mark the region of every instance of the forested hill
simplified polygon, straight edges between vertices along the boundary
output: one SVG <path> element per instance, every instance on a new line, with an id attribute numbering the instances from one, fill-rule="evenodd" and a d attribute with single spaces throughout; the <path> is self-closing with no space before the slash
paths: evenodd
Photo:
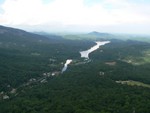
<path id="1" fill-rule="evenodd" d="M 6 86 L 14 87 L 18 87 L 17 86 L 23 83 L 30 78 L 36 75 L 37 76 L 39 75 L 39 71 L 34 69 L 39 67 L 35 65 L 37 65 L 39 63 L 45 62 L 43 61 L 47 56 L 45 55 L 44 57 L 44 52 L 45 54 L 47 50 L 45 46 L 47 43 L 47 45 L 52 41 L 48 38 L 47 37 L 31 33 L 18 29 L 8 27 L 0 26 L 0 91 L 4 91 L 10 89 Z"/>
<path id="2" fill-rule="evenodd" d="M 29 42 L 27 43 L 31 42 L 29 43 L 40 41 L 40 42 L 44 41 L 45 42 L 49 40 L 48 38 L 44 36 L 31 33 L 27 32 L 23 30 L 12 28 L 8 27 L 0 26 L 0 41 L 3 42 L 18 43 L 16 42 L 22 43 Z"/>
<path id="3" fill-rule="evenodd" d="M 64 39 L 60 36 L 50 35 L 41 35 L 28 32 L 18 29 L 16 29 L 8 27 L 0 26 L 0 92 L 3 91 L 7 91 L 15 87 L 18 87 L 24 83 L 26 83 L 29 79 L 34 78 L 40 77 L 44 72 L 55 71 L 59 70 L 60 71 L 63 66 L 64 65 L 60 63 L 65 61 L 68 57 L 69 58 L 79 57 L 79 50 L 83 48 L 84 49 L 94 44 L 89 41 L 73 41 Z M 9 86 L 11 87 L 6 87 Z"/>

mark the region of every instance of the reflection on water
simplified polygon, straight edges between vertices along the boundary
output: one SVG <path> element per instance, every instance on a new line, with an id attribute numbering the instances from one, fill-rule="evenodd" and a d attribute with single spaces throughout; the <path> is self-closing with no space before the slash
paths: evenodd
<path id="1" fill-rule="evenodd" d="M 67 62 L 64 64 L 63 70 L 62 68 L 62 74 L 65 70 L 66 72 L 66 70 L 68 66 L 68 63 L 69 65 L 72 61 L 73 60 L 69 59 L 65 61 Z"/>
<path id="2" fill-rule="evenodd" d="M 96 44 L 96 45 L 85 51 L 81 51 L 80 54 L 81 54 L 81 58 L 84 58 L 89 59 L 89 54 L 94 51 L 98 49 L 99 47 L 108 43 L 110 43 L 110 41 L 99 41 L 95 42 Z"/>

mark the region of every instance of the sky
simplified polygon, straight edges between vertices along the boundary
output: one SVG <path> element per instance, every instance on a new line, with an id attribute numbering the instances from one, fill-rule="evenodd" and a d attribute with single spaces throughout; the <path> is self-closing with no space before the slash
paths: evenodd
<path id="1" fill-rule="evenodd" d="M 13 27 L 20 28 L 29 31 L 35 31 L 56 32 L 86 32 L 95 31 L 102 32 L 119 33 L 142 34 L 150 34 L 150 0 L 0 0 L 0 25 L 8 26 Z"/>

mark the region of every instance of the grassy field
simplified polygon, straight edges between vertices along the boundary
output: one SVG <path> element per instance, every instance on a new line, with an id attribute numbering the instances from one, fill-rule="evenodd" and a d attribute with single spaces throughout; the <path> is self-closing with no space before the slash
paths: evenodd
<path id="1" fill-rule="evenodd" d="M 116 83 L 125 84 L 131 86 L 138 86 L 143 87 L 150 88 L 150 85 L 149 84 L 145 84 L 141 82 L 131 80 L 123 81 L 119 80 L 121 81 L 116 81 Z"/>
<path id="2" fill-rule="evenodd" d="M 129 63 L 133 65 L 141 65 L 150 63 L 150 49 L 146 50 L 142 52 L 142 56 L 134 56 L 130 55 L 123 59 L 121 60 L 128 63 Z"/>

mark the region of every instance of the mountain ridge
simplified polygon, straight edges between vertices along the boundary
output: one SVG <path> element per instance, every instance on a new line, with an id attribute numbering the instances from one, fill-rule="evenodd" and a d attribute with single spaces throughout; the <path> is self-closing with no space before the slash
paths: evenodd
<path id="1" fill-rule="evenodd" d="M 92 35 L 103 36 L 111 35 L 113 34 L 102 32 L 93 31 L 87 34 Z"/>

